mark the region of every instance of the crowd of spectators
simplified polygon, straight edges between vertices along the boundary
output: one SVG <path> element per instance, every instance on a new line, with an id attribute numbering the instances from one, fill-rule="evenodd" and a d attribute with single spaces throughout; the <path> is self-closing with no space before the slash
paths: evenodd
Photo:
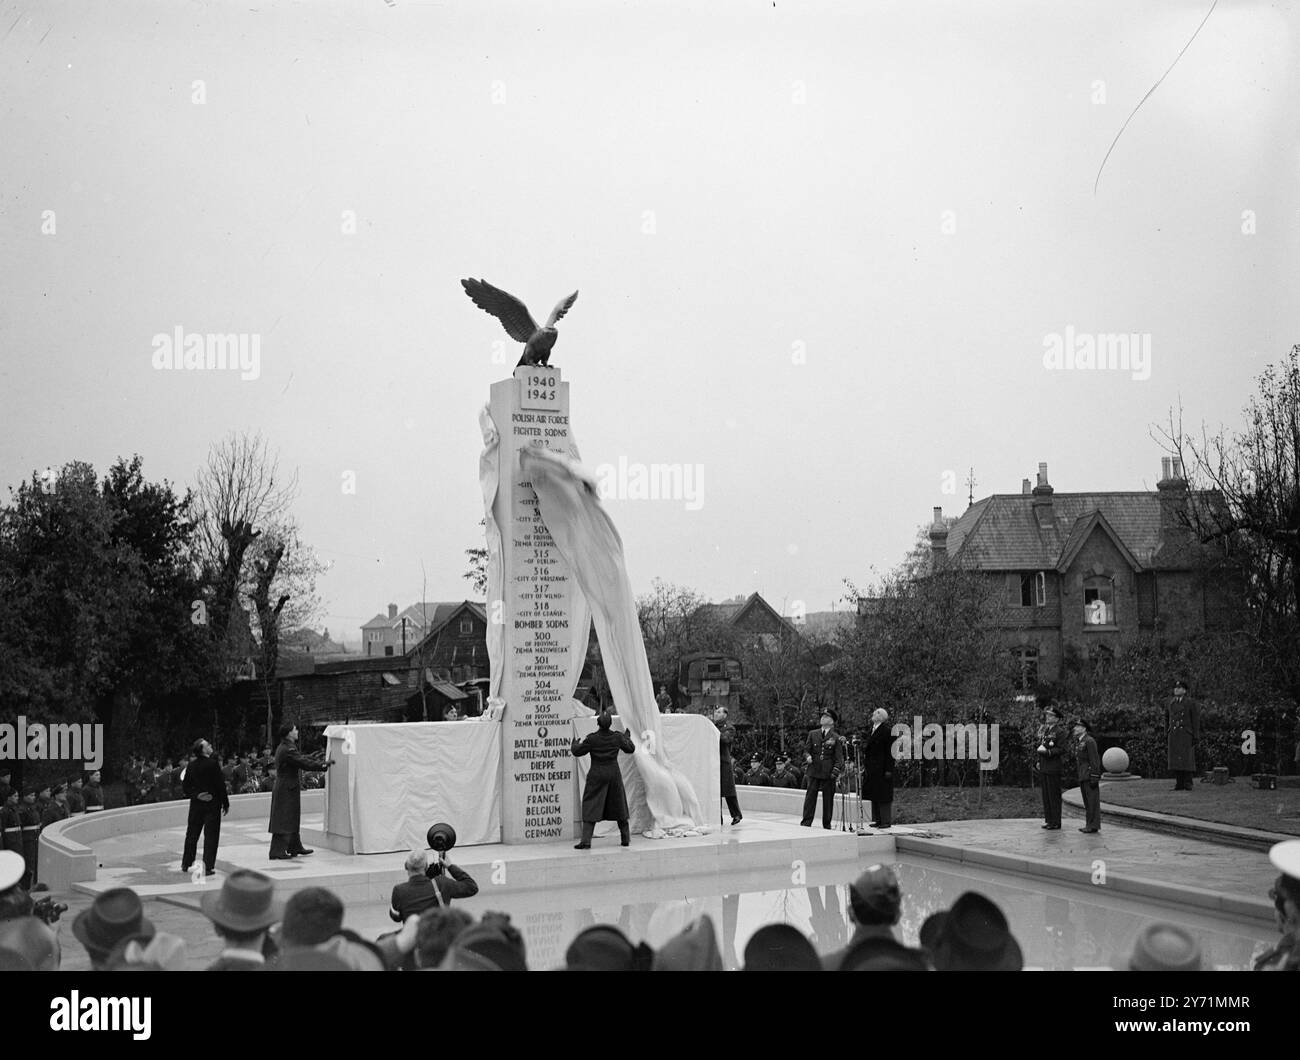
<path id="1" fill-rule="evenodd" d="M 222 943 L 221 955 L 206 970 L 282 970 L 403 971 L 442 970 L 529 971 L 526 941 L 507 913 L 487 912 L 477 919 L 453 903 L 478 893 L 473 879 L 440 856 L 414 850 L 406 860 L 407 881 L 394 886 L 391 913 L 400 929 L 370 940 L 346 927 L 343 901 L 328 889 L 309 886 L 281 900 L 270 877 L 246 868 L 230 873 L 220 889 L 204 893 L 201 908 Z M 893 868 L 878 864 L 867 869 L 849 886 L 849 908 L 855 931 L 845 947 L 820 956 L 808 936 L 788 923 L 767 924 L 753 934 L 743 950 L 745 971 L 1012 971 L 1024 968 L 1023 952 L 1003 911 L 987 896 L 970 890 L 922 923 L 917 947 L 904 945 L 898 932 L 903 896 Z M 137 894 L 127 887 L 105 891 L 73 921 L 72 932 L 97 970 L 180 970 L 187 966 L 185 941 L 154 929 Z M 724 968 L 713 921 L 702 915 L 656 949 L 632 940 L 617 926 L 606 924 L 583 929 L 567 946 L 562 970 L 609 971 L 720 971 Z M 17 885 L 22 868 L 10 853 L 0 853 L 0 969 L 58 970 L 61 944 L 47 917 L 32 916 L 31 897 Z M 1256 970 L 1300 970 L 1300 839 L 1276 845 L 1269 857 L 1282 871 L 1271 891 L 1281 938 L 1254 962 Z M 1116 967 L 1129 970 L 1192 971 L 1206 968 L 1199 941 L 1182 926 L 1158 921 L 1145 926 Z"/>

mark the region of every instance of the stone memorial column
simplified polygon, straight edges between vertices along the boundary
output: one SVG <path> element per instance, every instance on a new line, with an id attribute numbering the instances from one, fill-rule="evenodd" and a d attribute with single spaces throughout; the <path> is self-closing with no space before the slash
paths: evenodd
<path id="1" fill-rule="evenodd" d="M 499 617 L 504 626 L 503 674 L 499 697 L 506 704 L 502 724 L 502 842 L 511 843 L 553 841 L 578 834 L 576 762 L 571 753 L 571 697 L 583 660 L 571 647 L 575 641 L 575 612 L 590 624 L 585 604 L 574 600 L 579 591 L 540 516 L 536 494 L 520 468 L 519 453 L 526 446 L 541 446 L 565 453 L 569 446 L 569 383 L 562 382 L 557 367 L 518 367 L 511 378 L 491 386 L 489 411 L 499 433 L 499 485 L 492 511 L 501 535 L 502 587 Z M 495 601 L 488 601 L 490 621 Z"/>

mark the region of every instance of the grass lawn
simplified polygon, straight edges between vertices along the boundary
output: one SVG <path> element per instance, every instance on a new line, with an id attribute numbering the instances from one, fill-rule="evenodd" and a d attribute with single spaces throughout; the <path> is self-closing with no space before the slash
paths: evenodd
<path id="1" fill-rule="evenodd" d="M 1130 781 L 1119 783 L 1102 783 L 1102 804 L 1111 803 L 1151 811 L 1300 836 L 1300 788 L 1281 788 L 1271 791 L 1258 790 L 1251 785 L 1249 777 L 1238 777 L 1226 785 L 1205 784 L 1196 779 L 1192 792 L 1174 792 L 1172 779 Z"/>
<path id="2" fill-rule="evenodd" d="M 1039 789 L 986 785 L 981 804 L 978 786 L 960 787 L 910 787 L 895 789 L 893 821 L 897 824 L 926 824 L 941 821 L 1042 817 L 1042 801 Z"/>

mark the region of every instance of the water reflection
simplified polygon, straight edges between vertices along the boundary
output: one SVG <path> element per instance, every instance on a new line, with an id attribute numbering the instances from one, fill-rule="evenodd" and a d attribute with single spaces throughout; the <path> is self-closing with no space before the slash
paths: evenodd
<path id="1" fill-rule="evenodd" d="M 562 967 L 567 943 L 584 928 L 603 923 L 615 924 L 635 943 L 643 940 L 656 949 L 701 914 L 712 916 L 725 968 L 741 968 L 745 944 L 760 927 L 772 923 L 789 923 L 809 937 L 820 955 L 844 947 L 853 931 L 848 912 L 848 884 L 864 867 L 853 863 L 836 863 L 812 870 L 793 887 L 790 872 L 741 873 L 722 877 L 681 878 L 506 895 L 494 899 L 491 907 L 509 912 L 522 929 L 528 946 L 530 967 L 540 969 Z M 1168 920 L 1186 927 L 1201 941 L 1206 965 L 1244 969 L 1274 940 L 1269 926 L 1120 896 L 1101 888 L 1083 889 L 913 858 L 893 862 L 904 897 L 898 933 L 906 944 L 916 946 L 921 925 L 929 915 L 947 907 L 965 890 L 977 890 L 993 899 L 1005 912 L 1024 953 L 1026 966 L 1050 969 L 1095 968 L 1124 962 L 1141 927 L 1155 920 Z"/>

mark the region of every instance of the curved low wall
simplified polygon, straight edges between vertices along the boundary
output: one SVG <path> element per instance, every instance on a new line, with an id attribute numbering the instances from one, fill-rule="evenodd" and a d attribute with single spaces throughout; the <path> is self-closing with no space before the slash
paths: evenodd
<path id="1" fill-rule="evenodd" d="M 184 828 L 187 822 L 190 800 L 183 799 L 106 810 L 76 816 L 47 826 L 40 834 L 38 858 L 39 880 L 57 894 L 70 891 L 74 883 L 94 881 L 99 864 L 94 848 L 95 843 L 118 836 L 153 830 Z M 271 793 L 259 793 L 231 797 L 227 820 L 269 819 Z M 301 806 L 303 816 L 324 814 L 324 788 L 301 791 Z"/>

